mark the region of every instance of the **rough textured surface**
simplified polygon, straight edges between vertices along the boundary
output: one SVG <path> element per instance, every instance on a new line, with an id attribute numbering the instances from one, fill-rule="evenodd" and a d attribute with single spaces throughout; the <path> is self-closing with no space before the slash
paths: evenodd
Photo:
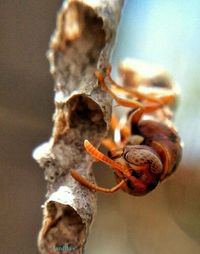
<path id="1" fill-rule="evenodd" d="M 41 253 L 60 253 L 60 251 L 65 251 L 65 253 L 82 253 L 87 238 L 89 227 L 93 219 L 96 208 L 96 197 L 94 193 L 83 187 L 70 176 L 70 168 L 76 168 L 78 172 L 94 182 L 94 178 L 91 169 L 92 162 L 91 157 L 84 151 L 83 141 L 88 138 L 95 146 L 99 146 L 102 138 L 106 135 L 108 129 L 111 113 L 111 99 L 98 87 L 98 83 L 94 73 L 97 68 L 103 71 L 108 62 L 113 44 L 123 2 L 122 0 L 108 1 L 72 1 L 64 2 L 58 16 L 56 29 L 51 39 L 48 55 L 50 63 L 50 70 L 55 80 L 55 100 L 54 127 L 50 141 L 42 145 L 35 149 L 33 156 L 39 164 L 44 170 L 45 179 L 47 182 L 47 200 L 44 205 L 44 215 L 42 228 L 39 234 L 38 241 L 38 245 Z"/>

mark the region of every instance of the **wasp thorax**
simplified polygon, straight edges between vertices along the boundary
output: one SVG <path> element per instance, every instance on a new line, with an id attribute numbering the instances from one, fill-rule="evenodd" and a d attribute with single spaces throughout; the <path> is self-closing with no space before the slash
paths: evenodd
<path id="1" fill-rule="evenodd" d="M 126 146 L 124 149 L 124 158 L 128 163 L 133 165 L 138 166 L 148 165 L 151 172 L 155 174 L 159 174 L 162 173 L 163 169 L 163 166 L 160 158 L 158 154 L 150 147 L 143 145 L 135 145 L 131 146 Z"/>

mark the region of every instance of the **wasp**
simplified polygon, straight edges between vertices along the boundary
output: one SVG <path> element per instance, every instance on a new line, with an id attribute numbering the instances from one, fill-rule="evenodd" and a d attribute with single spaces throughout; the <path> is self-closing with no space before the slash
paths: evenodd
<path id="1" fill-rule="evenodd" d="M 84 141 L 84 147 L 89 154 L 96 159 L 103 162 L 111 167 L 116 178 L 117 185 L 110 189 L 101 187 L 89 181 L 84 177 L 78 174 L 76 170 L 71 170 L 71 175 L 84 186 L 91 190 L 109 193 L 113 193 L 120 189 L 130 194 L 137 196 L 141 196 L 146 194 L 153 190 L 157 185 L 172 174 L 178 166 L 182 155 L 182 147 L 180 138 L 172 121 L 173 117 L 172 111 L 177 97 L 177 94 L 172 85 L 172 83 L 163 70 L 156 67 L 149 66 L 141 62 L 130 60 L 121 64 L 119 70 L 124 82 L 124 86 L 118 85 L 111 77 L 111 66 L 107 67 L 104 73 L 97 71 L 95 73 L 101 88 L 105 91 L 115 100 L 118 105 L 129 108 L 127 115 L 126 120 L 122 125 L 118 120 L 114 114 L 112 117 L 111 126 L 118 135 L 114 135 L 117 137 L 114 141 L 108 138 L 103 140 L 103 144 L 109 149 L 108 156 L 102 153 L 97 149 L 87 140 Z M 119 93 L 123 94 L 125 98 L 118 95 Z"/>

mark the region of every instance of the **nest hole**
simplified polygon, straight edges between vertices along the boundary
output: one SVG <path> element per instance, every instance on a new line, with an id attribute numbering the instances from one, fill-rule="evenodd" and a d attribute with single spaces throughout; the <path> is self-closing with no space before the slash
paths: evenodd
<path id="1" fill-rule="evenodd" d="M 46 246 L 45 242 L 41 242 L 39 248 L 42 251 L 46 250 L 47 251 L 51 251 L 48 253 L 60 253 L 61 251 L 65 253 L 73 252 L 82 249 L 84 241 L 85 241 L 85 234 L 86 226 L 83 222 L 81 218 L 78 214 L 72 207 L 67 205 L 67 206 L 53 202 L 49 202 L 51 203 L 48 207 L 48 211 L 50 216 L 55 216 L 55 215 L 60 209 L 59 213 L 62 209 L 62 215 L 51 224 L 51 228 L 48 233 L 46 240 L 48 243 Z M 50 241 L 53 237 L 54 241 Z M 52 212 L 52 208 L 53 210 L 53 215 Z"/>
<path id="2" fill-rule="evenodd" d="M 93 100 L 86 96 L 80 95 L 72 98 L 69 103 L 69 124 L 70 128 L 79 130 L 80 138 L 82 143 L 84 139 L 88 139 L 96 143 L 95 141 L 100 139 L 98 138 L 104 134 L 106 130 L 106 125 L 102 111 L 98 104 Z"/>

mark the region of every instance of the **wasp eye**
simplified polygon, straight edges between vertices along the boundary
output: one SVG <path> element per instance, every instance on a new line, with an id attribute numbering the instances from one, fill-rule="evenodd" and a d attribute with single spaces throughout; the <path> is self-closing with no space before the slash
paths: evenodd
<path id="1" fill-rule="evenodd" d="M 130 164 L 137 166 L 149 165 L 150 172 L 154 174 L 160 174 L 163 170 L 163 166 L 161 161 L 158 155 L 154 150 L 144 145 L 136 145 L 132 146 L 127 146 L 124 151 L 124 159 Z"/>

